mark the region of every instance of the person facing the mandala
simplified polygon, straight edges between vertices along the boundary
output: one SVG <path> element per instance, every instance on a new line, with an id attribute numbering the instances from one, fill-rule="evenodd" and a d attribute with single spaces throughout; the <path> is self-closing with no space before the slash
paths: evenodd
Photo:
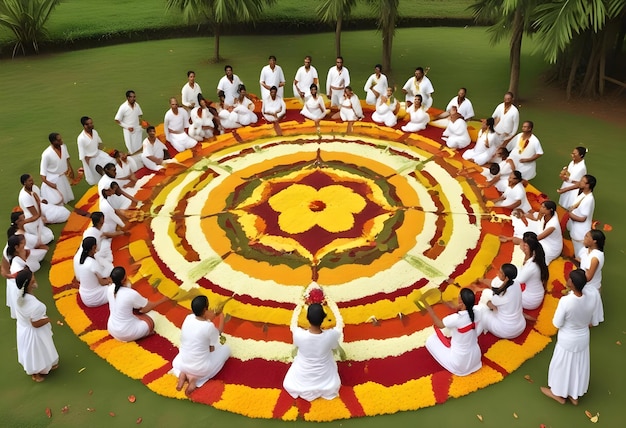
<path id="1" fill-rule="evenodd" d="M 202 295 L 194 298 L 191 303 L 192 314 L 188 315 L 183 322 L 181 330 L 181 344 L 179 352 L 172 362 L 172 373 L 178 377 L 177 390 L 181 390 L 185 383 L 189 383 L 184 393 L 189 394 L 215 376 L 222 368 L 230 355 L 230 347 L 220 344 L 220 335 L 224 328 L 225 319 L 221 310 L 216 311 L 209 308 L 209 302 L 206 296 Z"/>
<path id="2" fill-rule="evenodd" d="M 557 191 L 559 194 L 559 205 L 567 209 L 573 204 L 579 192 L 579 182 L 587 172 L 586 164 L 584 158 L 587 152 L 585 147 L 579 146 L 574 149 L 571 154 L 572 160 L 569 164 L 562 169 L 559 175 L 560 178 L 563 182 L 561 186 Z"/>
<path id="3" fill-rule="evenodd" d="M 126 272 L 124 268 L 119 266 L 114 268 L 111 273 L 110 278 L 113 283 L 108 286 L 107 295 L 110 314 L 107 323 L 107 328 L 110 335 L 116 339 L 123 342 L 129 342 L 134 341 L 154 333 L 154 320 L 146 313 L 170 299 L 165 297 L 157 301 L 151 302 L 135 290 L 132 287 L 126 276 Z M 138 314 L 134 314 L 134 310 L 138 310 Z"/>
<path id="4" fill-rule="evenodd" d="M 532 180 L 536 175 L 536 160 L 544 154 L 539 139 L 533 134 L 534 124 L 532 121 L 525 121 L 522 125 L 522 132 L 511 139 L 507 146 L 510 153 L 510 157 L 515 164 L 517 168 L 522 174 L 525 180 Z"/>
<path id="5" fill-rule="evenodd" d="M 480 312 L 481 328 L 483 333 L 489 332 L 497 337 L 507 339 L 513 339 L 520 335 L 526 327 L 526 321 L 523 314 L 522 299 L 522 291 L 519 283 L 515 281 L 518 273 L 517 269 L 514 265 L 508 263 L 503 264 L 496 277 L 492 280 L 490 289 L 483 290 L 479 304 L 476 307 L 476 312 Z"/>
<path id="6" fill-rule="evenodd" d="M 517 169 L 509 175 L 508 182 L 508 186 L 504 191 L 501 197 L 500 197 L 493 202 L 496 207 L 505 208 L 511 210 L 519 210 L 523 213 L 527 213 L 532 207 L 528 201 L 524 186 L 522 183 L 522 174 Z"/>
<path id="7" fill-rule="evenodd" d="M 475 296 L 473 291 L 468 288 L 462 288 L 458 298 L 458 312 L 447 316 L 441 320 L 425 300 L 420 301 L 433 320 L 436 334 L 431 335 L 426 341 L 425 345 L 428 351 L 438 363 L 448 371 L 458 376 L 466 376 L 482 368 L 481 352 L 478 342 L 478 332 L 476 326 L 478 322 L 477 314 L 474 310 Z M 446 336 L 441 332 L 442 328 L 446 328 L 451 332 L 451 337 Z"/>
<path id="8" fill-rule="evenodd" d="M 303 329 L 297 325 L 300 311 L 296 309 L 292 317 L 291 324 L 294 345 L 298 348 L 297 353 L 283 381 L 283 387 L 294 398 L 301 398 L 308 401 L 312 401 L 320 397 L 329 400 L 337 397 L 341 384 L 338 372 L 337 364 L 333 356 L 333 350 L 338 348 L 341 335 L 341 330 L 339 326 L 325 330 L 320 327 L 326 316 L 322 305 L 318 303 L 312 303 L 307 310 L 308 329 Z M 339 314 L 334 314 L 336 320 L 340 319 Z"/>

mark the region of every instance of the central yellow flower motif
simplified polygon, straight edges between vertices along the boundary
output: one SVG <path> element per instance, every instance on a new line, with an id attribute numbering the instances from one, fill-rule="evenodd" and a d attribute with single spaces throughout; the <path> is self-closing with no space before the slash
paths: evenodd
<path id="1" fill-rule="evenodd" d="M 268 202 L 272 209 L 279 213 L 278 222 L 281 229 L 289 234 L 296 234 L 305 232 L 317 225 L 329 232 L 334 233 L 346 231 L 354 227 L 354 215 L 362 211 L 366 206 L 366 200 L 350 188 L 339 185 L 332 185 L 324 187 L 318 190 L 310 186 L 301 184 L 293 184 L 271 197 Z"/>

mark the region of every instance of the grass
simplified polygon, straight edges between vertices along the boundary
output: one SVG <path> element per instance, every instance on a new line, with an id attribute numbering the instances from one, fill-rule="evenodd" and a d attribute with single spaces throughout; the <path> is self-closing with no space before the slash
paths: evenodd
<path id="1" fill-rule="evenodd" d="M 140 31 L 172 29 L 184 25 L 182 14 L 175 10 L 166 12 L 165 7 L 165 0 L 64 0 L 52 14 L 48 26 L 51 39 L 71 43 L 79 39 L 90 38 L 97 40 L 105 40 L 119 34 L 131 35 Z M 468 18 L 472 15 L 466 10 L 472 0 L 400 0 L 400 16 L 404 18 L 422 17 L 427 18 Z M 303 7 L 302 0 L 278 0 L 274 6 L 265 12 L 264 20 L 286 22 L 290 21 L 307 22 L 314 20 L 310 7 Z M 359 3 L 352 14 L 353 20 L 372 17 L 371 9 L 365 4 Z M 0 27 L 0 45 L 10 42 L 10 32 Z"/>
<path id="2" fill-rule="evenodd" d="M 543 423 L 554 428 L 584 426 L 589 423 L 583 411 L 600 412 L 603 426 L 618 426 L 626 396 L 623 348 L 615 343 L 624 340 L 624 313 L 621 307 L 626 298 L 620 266 L 626 262 L 624 254 L 626 200 L 615 190 L 623 187 L 621 175 L 626 149 L 622 143 L 625 127 L 589 116 L 586 109 L 573 115 L 540 101 L 543 87 L 539 77 L 546 64 L 531 53 L 533 44 L 525 42 L 522 63 L 522 119 L 532 119 L 546 154 L 539 160 L 537 186 L 554 197 L 560 168 L 567 163 L 572 147 L 583 144 L 591 148 L 586 165 L 598 178 L 596 216 L 616 228 L 608 236 L 603 290 L 607 322 L 592 331 L 591 355 L 592 359 L 591 385 L 579 408 L 559 405 L 541 395 L 537 387 L 545 383 L 552 345 L 502 382 L 446 404 L 414 412 L 329 423 L 333 427 L 413 426 L 418 425 L 449 427 L 536 427 Z M 20 173 L 36 173 L 49 131 L 59 132 L 65 137 L 75 168 L 78 164 L 75 138 L 81 130 L 79 119 L 84 114 L 92 116 L 97 129 L 108 147 L 123 148 L 122 133 L 112 119 L 128 88 L 136 91 L 147 120 L 156 124 L 162 120 L 169 96 L 179 95 L 188 69 L 194 69 L 205 93 L 212 96 L 224 65 L 208 63 L 213 39 L 197 38 L 137 43 L 5 61 L 0 69 L 0 92 L 8 102 L 1 103 L 2 137 L 0 144 L 5 160 L 0 164 L 0 210 L 8 226 L 8 211 L 17 204 Z M 43 427 L 132 425 L 142 416 L 144 426 L 180 426 L 185 425 L 257 427 L 302 426 L 309 424 L 252 420 L 196 404 L 156 396 L 137 381 L 128 379 L 92 353 L 67 327 L 53 325 L 55 342 L 61 356 L 61 368 L 40 385 L 27 378 L 16 360 L 15 325 L 4 309 L 0 321 L 0 335 L 5 338 L 0 351 L 1 366 L 0 413 L 3 426 Z M 435 106 L 444 106 L 460 86 L 467 86 L 478 116 L 490 115 L 508 85 L 508 45 L 491 46 L 483 29 L 399 29 L 394 44 L 394 76 L 402 84 L 417 65 L 430 66 L 435 90 Z M 270 53 L 275 53 L 289 80 L 305 54 L 311 54 L 324 82 L 326 69 L 333 63 L 333 35 L 328 33 L 306 36 L 224 37 L 223 53 L 253 93 L 258 91 L 258 74 Z M 347 32 L 344 37 L 345 58 L 358 95 L 380 54 L 380 35 L 373 31 Z M 38 296 L 47 304 L 50 317 L 55 321 L 60 318 L 52 299 L 45 272 L 38 273 Z M 44 408 L 51 407 L 54 418 L 46 419 Z M 130 404 L 125 397 L 135 394 L 138 402 Z M 536 381 L 532 385 L 522 378 L 526 373 Z M 87 187 L 83 183 L 74 190 L 80 195 Z M 59 412 L 64 405 L 71 406 L 67 414 Z M 481 414 L 485 421 L 479 422 L 475 414 Z"/>

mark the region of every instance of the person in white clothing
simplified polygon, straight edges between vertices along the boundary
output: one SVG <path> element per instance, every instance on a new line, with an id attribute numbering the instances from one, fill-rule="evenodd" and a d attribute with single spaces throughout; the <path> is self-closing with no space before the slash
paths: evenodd
<path id="1" fill-rule="evenodd" d="M 107 328 L 110 335 L 116 339 L 123 342 L 129 342 L 134 341 L 154 333 L 154 321 L 147 313 L 156 307 L 170 300 L 167 296 L 159 300 L 151 302 L 136 291 L 132 287 L 126 276 L 126 272 L 124 268 L 118 266 L 113 269 L 110 276 L 113 283 L 107 287 L 107 294 L 110 314 L 107 323 Z M 138 314 L 133 313 L 134 310 L 138 310 Z"/>
<path id="2" fill-rule="evenodd" d="M 368 79 L 365 84 L 364 89 L 366 96 L 366 103 L 369 105 L 376 105 L 379 97 L 384 94 L 388 86 L 388 81 L 386 75 L 382 74 L 382 64 L 376 64 L 375 67 L 374 72 Z"/>
<path id="3" fill-rule="evenodd" d="M 305 117 L 311 120 L 313 120 L 318 128 L 319 130 L 319 123 L 329 112 L 326 108 L 323 98 L 318 93 L 318 88 L 316 84 L 311 84 L 309 91 L 310 91 L 310 95 L 306 99 L 303 107 L 300 113 Z"/>
<path id="4" fill-rule="evenodd" d="M 497 138 L 494 128 L 494 118 L 483 119 L 481 128 L 478 132 L 477 138 L 474 147 L 465 151 L 462 156 L 465 159 L 470 160 L 479 165 L 483 166 L 491 160 L 499 144 Z"/>
<path id="5" fill-rule="evenodd" d="M 94 128 L 93 121 L 90 117 L 82 116 L 80 120 L 83 129 L 77 138 L 77 142 L 79 158 L 82 163 L 86 181 L 89 185 L 95 185 L 103 174 L 103 166 L 113 160 L 108 154 L 101 150 L 103 143 L 98 133 Z"/>
<path id="6" fill-rule="evenodd" d="M 97 240 L 93 237 L 85 237 L 82 243 L 82 250 L 78 260 L 77 267 L 75 271 L 75 275 L 79 283 L 79 295 L 82 302 L 88 307 L 97 307 L 103 305 L 108 302 L 107 292 L 108 287 L 112 282 L 110 277 L 101 275 L 101 267 L 94 257 L 97 250 Z"/>
<path id="7" fill-rule="evenodd" d="M 504 147 L 500 147 L 496 149 L 496 156 L 500 159 L 500 162 L 490 164 L 489 168 L 484 168 L 482 173 L 487 179 L 486 187 L 494 185 L 501 194 L 508 188 L 508 180 L 510 175 L 515 169 L 515 165 L 509 158 L 509 151 Z"/>
<path id="8" fill-rule="evenodd" d="M 116 184 L 116 188 L 109 198 L 109 202 L 113 208 L 123 210 L 128 209 L 134 203 L 140 202 L 128 192 L 122 189 L 117 181 L 117 166 L 113 163 L 109 163 L 104 166 L 104 170 L 105 174 L 103 175 L 98 183 L 98 194 L 101 195 L 103 190 L 111 188 L 114 181 Z"/>
<path id="9" fill-rule="evenodd" d="M 506 92 L 502 103 L 498 105 L 491 116 L 495 119 L 495 130 L 499 137 L 501 144 L 506 145 L 517 132 L 519 124 L 519 112 L 516 106 L 513 104 L 514 96 L 512 92 Z"/>
<path id="10" fill-rule="evenodd" d="M 216 111 L 217 111 L 220 123 L 220 130 L 229 130 L 238 128 L 242 126 L 242 124 L 238 122 L 238 115 L 234 111 L 234 98 L 231 105 L 225 102 L 225 95 L 224 91 L 219 91 L 218 96 L 218 102 L 216 105 Z M 239 97 L 239 93 L 237 93 L 237 97 Z M 254 106 L 253 102 L 252 104 L 253 108 Z"/>
<path id="11" fill-rule="evenodd" d="M 343 66 L 343 57 L 340 56 L 336 58 L 336 65 L 330 68 L 327 75 L 326 84 L 326 92 L 327 96 L 330 101 L 330 106 L 339 108 L 343 99 L 344 91 L 345 87 L 350 85 L 350 77 L 349 70 Z"/>
<path id="12" fill-rule="evenodd" d="M 123 214 L 122 210 L 113 207 L 110 202 L 111 198 L 119 188 L 119 185 L 115 182 L 111 182 L 108 188 L 103 188 L 100 194 L 99 205 L 100 211 L 104 214 L 105 218 L 104 223 L 101 230 L 105 233 L 114 233 L 119 230 L 123 230 L 126 226 L 124 221 L 125 217 Z"/>
<path id="13" fill-rule="evenodd" d="M 267 122 L 277 122 L 281 120 L 285 116 L 286 112 L 286 105 L 284 101 L 281 97 L 277 95 L 278 89 L 276 86 L 272 86 L 269 92 L 269 96 L 263 100 L 262 109 L 262 114 L 264 118 Z"/>
<path id="14" fill-rule="evenodd" d="M 584 158 L 587 151 L 585 147 L 579 146 L 574 149 L 571 154 L 572 160 L 569 164 L 562 169 L 559 175 L 563 182 L 557 192 L 560 194 L 559 199 L 559 205 L 567 209 L 573 204 L 579 192 L 579 181 L 587 172 L 586 164 Z"/>
<path id="15" fill-rule="evenodd" d="M 55 205 L 68 203 L 74 199 L 74 195 L 69 182 L 68 177 L 74 178 L 74 173 L 67 148 L 64 144 L 61 135 L 57 133 L 51 133 L 48 138 L 51 144 L 42 154 L 40 166 L 40 172 L 42 183 L 41 191 L 43 199 Z"/>
<path id="16" fill-rule="evenodd" d="M 319 80 L 318 73 L 315 67 L 311 65 L 312 60 L 311 56 L 306 55 L 304 59 L 304 65 L 299 68 L 296 73 L 293 84 L 293 90 L 294 96 L 304 102 L 311 94 L 310 88 L 314 83 L 317 87 L 319 84 Z"/>
<path id="17" fill-rule="evenodd" d="M 195 82 L 195 71 L 188 71 L 187 74 L 188 81 L 183 87 L 181 91 L 181 101 L 183 105 L 186 109 L 191 109 L 197 105 L 197 99 L 198 95 L 202 93 L 201 88 L 199 84 Z"/>
<path id="18" fill-rule="evenodd" d="M 379 97 L 376 103 L 376 108 L 372 115 L 372 120 L 377 123 L 383 124 L 389 127 L 394 127 L 397 123 L 397 116 L 400 106 L 397 100 L 393 95 L 393 88 L 388 87 L 385 93 Z"/>
<path id="19" fill-rule="evenodd" d="M 111 248 L 112 238 L 129 233 L 123 230 L 118 230 L 108 231 L 104 230 L 105 218 L 104 213 L 97 211 L 91 214 L 92 225 L 85 230 L 82 235 L 83 239 L 90 237 L 95 238 L 97 247 L 94 258 L 101 267 L 99 271 L 102 277 L 108 277 L 113 269 L 113 254 Z M 82 243 L 78 249 L 76 262 L 82 252 Z"/>
<path id="20" fill-rule="evenodd" d="M 19 178 L 23 185 L 19 193 L 18 200 L 20 208 L 23 212 L 25 217 L 24 228 L 27 233 L 37 236 L 39 244 L 45 245 L 51 242 L 54 238 L 53 231 L 45 225 L 46 221 L 42 206 L 43 202 L 40 193 L 34 184 L 32 176 L 28 174 L 24 174 Z M 65 219 L 69 218 L 69 210 Z"/>
<path id="21" fill-rule="evenodd" d="M 524 255 L 524 261 L 522 266 L 518 270 L 517 281 L 520 285 L 522 292 L 522 306 L 524 309 L 531 310 L 535 309 L 543 303 L 546 285 L 548 280 L 549 272 L 545 260 L 545 255 L 543 247 L 534 232 L 526 232 L 523 237 L 520 246 Z"/>
<path id="22" fill-rule="evenodd" d="M 17 274 L 15 282 L 19 290 L 16 304 L 17 326 L 16 332 L 18 361 L 23 367 L 26 373 L 36 382 L 42 382 L 49 373 L 57 368 L 59 363 L 59 356 L 53 341 L 51 322 L 46 313 L 46 306 L 33 295 L 34 291 L 38 286 L 33 273 L 26 268 Z"/>
<path id="23" fill-rule="evenodd" d="M 526 213 L 532 208 L 527 198 L 525 189 L 522 183 L 522 174 L 516 170 L 509 175 L 508 182 L 508 186 L 504 191 L 501 197 L 494 201 L 494 206 L 504 208 L 511 210 L 519 209 L 521 212 Z"/>
<path id="24" fill-rule="evenodd" d="M 350 86 L 346 86 L 343 99 L 341 101 L 339 112 L 332 116 L 335 119 L 340 118 L 343 122 L 348 122 L 347 132 L 352 132 L 353 124 L 355 121 L 363 119 L 364 117 L 360 101 Z"/>
<path id="25" fill-rule="evenodd" d="M 134 91 L 130 90 L 126 92 L 126 97 L 127 101 L 120 106 L 114 118 L 115 122 L 119 124 L 123 129 L 123 133 L 125 144 L 129 153 L 132 155 L 141 150 L 142 136 L 141 119 L 143 114 L 142 110 L 138 103 L 136 103 L 136 95 Z"/>
<path id="26" fill-rule="evenodd" d="M 189 115 L 185 109 L 179 109 L 177 98 L 170 98 L 170 110 L 167 111 L 164 118 L 164 128 L 166 140 L 170 142 L 174 149 L 180 152 L 190 149 L 196 146 L 198 142 L 187 134 L 187 130 L 189 127 Z M 197 95 L 195 99 L 197 102 Z"/>
<path id="27" fill-rule="evenodd" d="M 190 113 L 191 126 L 189 128 L 189 136 L 198 141 L 203 141 L 206 139 L 210 138 L 219 133 L 219 127 L 213 113 L 217 111 L 209 107 L 209 102 L 200 94 L 198 97 L 198 107 L 193 108 Z"/>
<path id="28" fill-rule="evenodd" d="M 225 76 L 220 79 L 217 86 L 217 92 L 219 97 L 220 90 L 224 92 L 225 100 L 226 105 L 232 105 L 234 100 L 238 95 L 238 91 L 239 87 L 243 83 L 239 77 L 235 74 L 233 74 L 232 66 L 226 65 L 224 68 L 225 72 Z"/>
<path id="29" fill-rule="evenodd" d="M 25 216 L 23 211 L 13 211 L 10 216 L 10 226 L 7 230 L 7 237 L 9 238 L 14 235 L 24 236 L 25 241 L 25 248 L 30 251 L 27 260 L 27 264 L 31 269 L 31 271 L 37 271 L 39 264 L 45 257 L 49 248 L 47 245 L 41 243 L 38 236 L 27 232 L 24 227 Z M 5 271 L 8 271 L 10 266 L 8 258 L 7 259 L 3 258 L 2 261 Z M 31 259 L 34 263 L 35 269 L 31 264 Z M 5 266 L 4 264 L 6 260 L 7 264 Z"/>
<path id="30" fill-rule="evenodd" d="M 247 97 L 247 91 L 245 85 L 241 84 L 239 88 L 238 96 L 234 101 L 232 110 L 229 115 L 228 119 L 230 122 L 237 123 L 241 126 L 245 126 L 256 123 L 258 118 L 254 111 L 255 107 L 254 103 Z"/>
<path id="31" fill-rule="evenodd" d="M 421 67 L 417 67 L 413 77 L 409 78 L 401 90 L 405 95 L 406 106 L 407 110 L 413 104 L 414 100 L 417 95 L 421 95 L 421 104 L 424 110 L 428 110 L 433 104 L 432 94 L 434 93 L 434 89 L 430 79 L 426 75 L 425 70 Z"/>
<path id="32" fill-rule="evenodd" d="M 284 96 L 284 87 L 286 82 L 282 68 L 276 64 L 276 58 L 274 55 L 270 55 L 268 59 L 269 63 L 262 68 L 260 75 L 260 83 L 261 99 L 264 100 L 269 96 L 271 87 L 276 86 L 278 95 L 282 99 Z"/>
<path id="33" fill-rule="evenodd" d="M 592 320 L 592 325 L 597 325 L 604 321 L 604 316 L 603 303 L 601 297 L 602 275 L 602 270 L 605 259 L 604 254 L 605 236 L 603 232 L 599 230 L 592 229 L 586 233 L 583 242 L 585 248 L 581 249 L 577 255 L 580 260 L 580 269 L 584 270 L 587 283 L 583 292 L 585 294 L 597 294 L 597 301 Z"/>
<path id="34" fill-rule="evenodd" d="M 456 107 L 458 113 L 462 116 L 465 121 L 470 121 L 475 115 L 474 111 L 473 106 L 470 100 L 466 98 L 467 89 L 463 87 L 458 90 L 457 96 L 453 97 L 447 106 L 445 111 L 435 118 L 435 120 L 445 118 L 450 116 L 450 112 L 452 107 Z"/>
<path id="35" fill-rule="evenodd" d="M 532 121 L 525 121 L 522 125 L 522 132 L 511 139 L 507 146 L 510 153 L 510 157 L 515 164 L 517 168 L 522 174 L 525 180 L 532 180 L 536 175 L 536 160 L 544 154 L 539 139 L 533 133 L 534 125 Z"/>
<path id="36" fill-rule="evenodd" d="M 595 200 L 593 192 L 597 182 L 596 178 L 586 173 L 579 182 L 580 193 L 579 193 L 571 206 L 567 208 L 567 214 L 568 219 L 567 226 L 574 249 L 574 255 L 576 258 L 583 246 L 584 235 L 591 229 L 595 207 Z"/>
<path id="37" fill-rule="evenodd" d="M 407 107 L 406 111 L 409 116 L 407 123 L 400 128 L 405 132 L 417 132 L 425 129 L 431 119 L 429 115 L 422 106 L 422 95 L 416 95 L 413 102 L 410 107 Z"/>
<path id="38" fill-rule="evenodd" d="M 24 235 L 14 235 L 8 238 L 7 244 L 3 253 L 3 274 L 6 278 L 6 305 L 10 310 L 10 314 L 11 318 L 16 319 L 16 312 L 15 308 L 18 295 L 18 288 L 16 287 L 15 278 L 16 273 L 28 267 L 31 271 L 35 271 L 40 268 L 40 264 L 38 260 L 30 260 L 30 252 L 26 247 L 26 241 Z"/>
<path id="39" fill-rule="evenodd" d="M 297 325 L 300 305 L 295 311 L 290 325 L 293 336 L 293 343 L 298 349 L 292 364 L 288 370 L 283 382 L 284 389 L 294 398 L 301 398 L 308 401 L 312 401 L 319 397 L 329 400 L 337 397 L 341 385 L 336 362 L 333 356 L 333 350 L 338 348 L 341 335 L 341 328 L 338 323 L 334 328 L 324 330 L 320 327 L 326 315 L 321 304 L 314 303 L 307 308 L 307 319 L 310 326 L 305 330 Z M 334 314 L 336 321 L 340 319 L 340 314 Z"/>
<path id="40" fill-rule="evenodd" d="M 569 400 L 572 404 L 577 405 L 579 398 L 587 392 L 590 378 L 589 327 L 592 321 L 596 300 L 594 295 L 586 295 L 583 291 L 586 286 L 586 279 L 583 271 L 575 270 L 570 272 L 566 287 L 570 292 L 559 300 L 552 322 L 558 330 L 557 340 L 548 371 L 548 387 L 539 388 L 543 394 L 562 404 Z"/>
<path id="41" fill-rule="evenodd" d="M 448 123 L 442 134 L 442 138 L 447 146 L 454 149 L 462 149 L 468 146 L 471 142 L 471 138 L 467 129 L 467 124 L 461 115 L 456 111 L 456 107 L 452 107 Z"/>
<path id="42" fill-rule="evenodd" d="M 230 347 L 220 344 L 220 335 L 224 328 L 224 315 L 209 308 L 208 298 L 203 295 L 194 298 L 191 303 L 192 314 L 188 315 L 183 322 L 181 329 L 181 336 L 179 352 L 172 362 L 172 373 L 179 379 L 176 388 L 179 392 L 185 383 L 189 383 L 184 392 L 188 395 L 198 387 L 203 385 L 220 371 L 230 356 Z M 215 319 L 218 323 L 217 327 L 214 323 Z"/>
<path id="43" fill-rule="evenodd" d="M 466 376 L 478 370 L 482 367 L 481 359 L 482 355 L 478 342 L 478 328 L 479 320 L 474 310 L 475 298 L 474 292 L 468 288 L 462 288 L 458 298 L 458 312 L 440 319 L 425 299 L 420 302 L 434 321 L 435 333 L 426 340 L 425 347 L 437 362 L 449 372 L 458 376 Z M 441 330 L 445 328 L 450 331 L 451 337 L 445 336 Z"/>
<path id="44" fill-rule="evenodd" d="M 146 168 L 152 171 L 158 171 L 164 168 L 163 164 L 165 160 L 169 159 L 170 156 L 166 146 L 161 141 L 156 138 L 156 131 L 154 126 L 150 126 L 146 129 L 148 136 L 143 142 L 142 161 Z"/>
<path id="45" fill-rule="evenodd" d="M 480 326 L 484 333 L 489 332 L 498 337 L 506 339 L 513 339 L 520 335 L 526 327 L 526 321 L 523 314 L 522 299 L 522 291 L 520 285 L 515 280 L 517 276 L 517 269 L 514 265 L 506 263 L 502 265 L 498 272 L 498 276 L 493 279 L 491 284 L 491 288 L 483 290 L 479 304 L 476 308 L 476 312 L 480 312 Z"/>

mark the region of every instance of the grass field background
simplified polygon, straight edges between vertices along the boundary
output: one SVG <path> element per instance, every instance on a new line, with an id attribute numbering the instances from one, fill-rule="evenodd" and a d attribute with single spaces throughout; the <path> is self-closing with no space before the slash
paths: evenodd
<path id="1" fill-rule="evenodd" d="M 538 386 L 545 384 L 553 345 L 498 384 L 440 406 L 386 416 L 333 422 L 324 425 L 335 427 L 413 426 L 470 427 L 537 427 L 542 423 L 549 427 L 581 427 L 590 424 L 583 411 L 601 412 L 600 425 L 619 427 L 625 398 L 624 348 L 615 342 L 626 342 L 626 317 L 621 307 L 626 298 L 620 265 L 626 262 L 624 250 L 626 199 L 622 194 L 626 126 L 597 118 L 582 104 L 578 112 L 564 111 L 546 102 L 540 77 L 545 65 L 541 59 L 532 55 L 532 44 L 525 42 L 522 61 L 521 118 L 535 121 L 535 130 L 546 152 L 538 162 L 538 177 L 532 183 L 554 198 L 559 181 L 558 172 L 568 161 L 572 147 L 583 144 L 591 149 L 586 161 L 590 172 L 598 177 L 595 217 L 613 225 L 614 230 L 608 234 L 603 285 L 606 322 L 591 332 L 592 369 L 590 389 L 578 408 L 559 405 L 540 394 Z M 40 155 L 48 144 L 47 134 L 54 131 L 63 135 L 76 169 L 79 165 L 75 138 L 81 130 L 79 118 L 88 114 L 108 147 L 123 148 L 122 132 L 112 119 L 127 89 L 135 89 L 146 119 L 154 124 L 162 121 L 170 96 L 179 96 L 188 69 L 194 69 L 205 94 L 214 98 L 217 81 L 223 73 L 223 64 L 209 64 L 212 42 L 210 38 L 191 38 L 138 43 L 0 61 L 0 130 L 3 158 L 0 164 L 0 210 L 8 227 L 10 209 L 17 204 L 20 174 L 27 172 L 37 175 Z M 253 420 L 192 403 L 160 397 L 120 373 L 98 357 L 66 327 L 53 325 L 55 342 L 61 356 L 61 368 L 40 385 L 31 381 L 16 361 L 15 324 L 5 309 L 0 319 L 0 335 L 4 338 L 1 353 L 0 419 L 3 426 L 130 426 L 141 416 L 144 426 L 180 426 L 184 425 L 257 427 L 306 426 L 304 422 L 286 424 L 272 420 Z M 431 67 L 430 77 L 435 87 L 435 106 L 444 107 L 460 86 L 466 86 L 479 118 L 490 115 L 508 86 L 508 47 L 504 44 L 491 48 L 483 28 L 399 29 L 394 44 L 394 77 L 401 86 L 418 65 Z M 306 36 L 224 37 L 223 54 L 252 92 L 258 92 L 258 75 L 269 54 L 276 54 L 289 82 L 305 54 L 311 54 L 325 84 L 325 75 L 334 58 L 333 33 Z M 345 61 L 359 95 L 363 95 L 362 86 L 380 57 L 380 36 L 374 30 L 344 33 Z M 37 275 L 40 286 L 37 295 L 47 304 L 53 323 L 59 319 L 47 282 L 45 268 Z M 74 189 L 78 196 L 87 189 L 84 183 Z M 51 407 L 54 418 L 47 419 L 44 408 Z M 125 397 L 135 394 L 138 402 L 130 404 Z M 527 373 L 536 381 L 532 385 L 522 378 Z M 59 410 L 67 404 L 71 410 L 64 415 Z"/>

